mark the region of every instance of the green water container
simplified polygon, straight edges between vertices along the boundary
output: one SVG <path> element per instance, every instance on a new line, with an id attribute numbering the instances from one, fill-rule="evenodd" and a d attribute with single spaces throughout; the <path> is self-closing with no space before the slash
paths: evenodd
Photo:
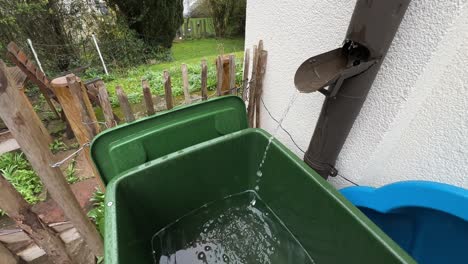
<path id="1" fill-rule="evenodd" d="M 241 99 L 234 97 L 224 97 L 167 112 L 106 131 L 97 137 L 91 147 L 92 156 L 103 179 L 107 184 L 105 223 L 105 264 L 154 263 L 151 244 L 152 236 L 162 228 L 203 205 L 230 195 L 254 189 L 257 177 L 256 173 L 271 135 L 260 129 L 248 129 L 245 106 Z M 261 180 L 259 195 L 284 223 L 317 263 L 415 263 L 413 259 L 335 189 L 277 140 L 273 140 L 262 170 L 264 175 Z"/>

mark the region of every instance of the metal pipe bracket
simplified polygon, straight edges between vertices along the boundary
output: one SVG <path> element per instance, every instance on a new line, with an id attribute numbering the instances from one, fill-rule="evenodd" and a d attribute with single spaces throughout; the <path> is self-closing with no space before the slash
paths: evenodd
<path id="1" fill-rule="evenodd" d="M 344 80 L 351 78 L 366 71 L 378 62 L 378 59 L 370 59 L 369 50 L 364 46 L 350 40 L 346 40 L 343 47 L 309 58 L 300 66 L 295 75 L 295 85 L 298 90 L 303 93 L 309 93 L 318 91 L 328 97 L 335 97 L 342 85 Z"/>

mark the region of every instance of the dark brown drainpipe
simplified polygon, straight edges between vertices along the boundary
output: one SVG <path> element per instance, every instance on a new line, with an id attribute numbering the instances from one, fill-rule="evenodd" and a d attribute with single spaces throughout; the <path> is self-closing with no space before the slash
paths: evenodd
<path id="1" fill-rule="evenodd" d="M 361 109 L 395 35 L 411 0 L 358 0 L 348 29 L 343 47 L 311 58 L 302 64 L 295 76 L 295 83 L 298 90 L 306 93 L 318 91 L 324 94 L 326 98 L 310 144 L 304 158 L 305 162 L 325 178 L 329 176 L 336 176 L 338 172 L 335 168 L 336 160 Z"/>

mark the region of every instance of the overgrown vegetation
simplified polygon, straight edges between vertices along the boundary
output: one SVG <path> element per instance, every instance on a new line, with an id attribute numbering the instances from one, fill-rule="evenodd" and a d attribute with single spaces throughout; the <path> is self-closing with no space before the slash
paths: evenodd
<path id="1" fill-rule="evenodd" d="M 90 200 L 92 203 L 93 201 L 94 208 L 88 212 L 88 217 L 90 217 L 96 225 L 101 234 L 104 235 L 104 229 L 105 225 L 104 216 L 105 208 L 104 204 L 105 200 L 105 195 L 101 190 L 97 189 L 96 190 Z"/>
<path id="2" fill-rule="evenodd" d="M 27 202 L 31 204 L 35 204 L 41 200 L 40 195 L 43 191 L 43 187 L 42 183 L 37 175 L 31 167 L 31 166 L 22 153 L 6 153 L 0 157 L 0 171 L 4 176 L 15 188 L 24 198 Z"/>
<path id="3" fill-rule="evenodd" d="M 26 46 L 26 39 L 30 38 L 45 45 L 60 45 L 64 47 L 62 51 L 64 56 L 54 63 L 54 68 L 60 71 L 66 70 L 70 65 L 72 60 L 76 58 L 72 48 L 69 46 L 72 42 L 72 36 L 65 30 L 66 11 L 64 5 L 61 4 L 59 0 L 22 1 L 0 0 L 0 53 L 5 54 L 6 45 L 11 41 L 17 41 L 22 47 Z M 43 61 L 45 65 L 49 66 L 47 61 Z"/>
<path id="4" fill-rule="evenodd" d="M 41 201 L 45 198 L 41 194 L 43 193 L 44 189 L 43 185 L 39 177 L 35 172 L 26 158 L 23 153 L 12 152 L 10 153 L 6 153 L 0 156 L 0 171 L 2 174 L 22 196 L 27 202 L 33 205 Z M 76 167 L 76 161 L 74 158 L 69 164 L 65 170 L 66 181 L 70 184 L 74 184 L 80 180 L 77 174 Z M 62 142 L 57 140 L 55 140 L 50 147 L 52 151 L 56 153 L 62 151 L 68 150 L 70 148 Z M 0 209 L 0 215 L 2 215 L 2 211 Z"/>
<path id="5" fill-rule="evenodd" d="M 112 70 L 145 63 L 151 60 L 156 62 L 170 60 L 170 52 L 167 48 L 167 39 L 172 33 L 168 35 L 159 35 L 154 32 L 141 33 L 129 27 L 128 20 L 119 14 L 121 10 L 116 10 L 107 7 L 100 1 L 68 1 L 56 0 L 20 1 L 0 0 L 0 54 L 5 54 L 7 45 L 10 41 L 14 41 L 32 58 L 26 39 L 31 38 L 42 65 L 48 76 L 52 77 L 62 74 L 67 71 L 78 73 L 86 70 L 102 72 L 101 63 L 92 38 L 92 32 L 96 35 L 103 56 L 108 66 Z M 174 13 L 166 19 L 181 20 L 175 24 L 182 24 L 182 10 L 180 16 Z M 149 28 L 153 29 L 162 26 L 161 21 L 148 21 L 156 24 Z M 168 2 L 167 4 L 180 1 L 164 0 L 147 2 Z M 142 7 L 139 1 L 133 1 L 138 10 Z M 159 39 L 159 36 L 166 36 L 164 40 Z M 161 8 L 156 9 L 162 12 Z"/>
<path id="6" fill-rule="evenodd" d="M 246 0 L 200 0 L 203 1 L 208 1 L 212 16 L 217 37 L 225 37 L 240 36 L 245 34 L 246 8 Z"/>
<path id="7" fill-rule="evenodd" d="M 131 103 L 138 103 L 142 101 L 141 84 L 141 79 L 146 78 L 150 83 L 153 94 L 164 96 L 163 81 L 162 75 L 164 70 L 170 70 L 174 96 L 183 95 L 181 69 L 181 64 L 184 63 L 188 64 L 190 91 L 195 92 L 201 88 L 201 72 L 200 64 L 202 59 L 207 59 L 208 65 L 208 88 L 213 91 L 216 87 L 216 77 L 215 60 L 218 54 L 228 54 L 233 53 L 236 55 L 237 69 L 237 82 L 239 85 L 242 81 L 241 71 L 242 72 L 244 39 L 202 39 L 200 40 L 193 40 L 175 43 L 172 49 L 174 60 L 170 62 L 153 65 L 142 65 L 138 67 L 131 68 L 125 72 L 120 74 L 113 74 L 107 80 L 106 84 L 110 94 L 110 99 L 114 106 L 118 106 L 118 101 L 115 95 L 115 86 L 122 85 L 128 96 Z M 96 77 L 87 75 L 87 78 L 91 78 Z"/>

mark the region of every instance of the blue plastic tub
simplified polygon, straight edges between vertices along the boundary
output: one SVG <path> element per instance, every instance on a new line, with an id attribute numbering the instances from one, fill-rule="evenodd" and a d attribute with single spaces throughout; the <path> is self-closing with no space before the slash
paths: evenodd
<path id="1" fill-rule="evenodd" d="M 385 232 L 417 261 L 422 264 L 441 263 L 468 263 L 468 190 L 444 184 L 430 182 L 413 181 L 392 184 L 381 188 L 359 187 L 344 188 L 341 193 L 379 226 Z"/>

